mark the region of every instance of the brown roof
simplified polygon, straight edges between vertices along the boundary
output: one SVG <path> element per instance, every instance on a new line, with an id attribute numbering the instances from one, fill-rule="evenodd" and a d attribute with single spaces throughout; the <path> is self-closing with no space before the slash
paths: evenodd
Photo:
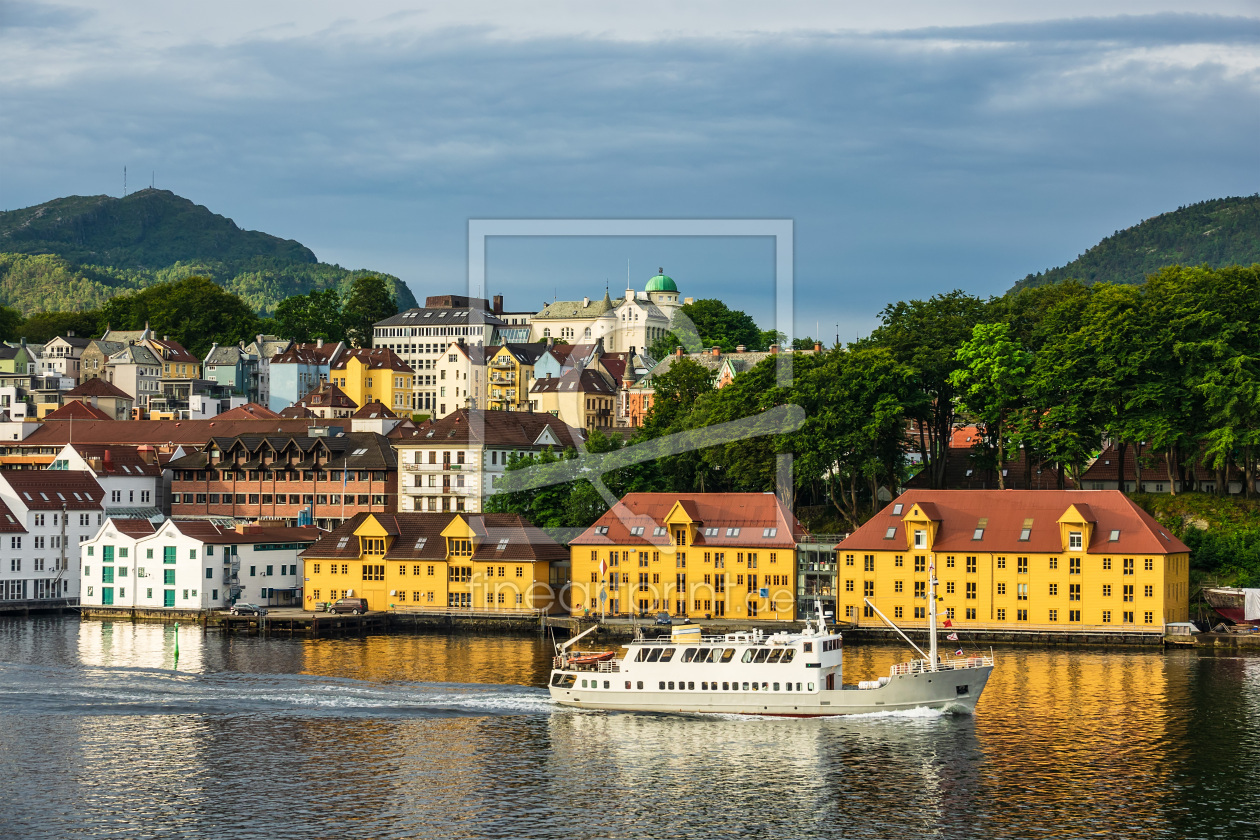
<path id="1" fill-rule="evenodd" d="M 114 418 L 104 411 L 89 404 L 76 400 L 72 400 L 44 417 L 44 420 L 73 420 L 106 421 L 114 422 Z"/>
<path id="2" fill-rule="evenodd" d="M 318 388 L 309 392 L 294 405 L 309 407 L 322 407 L 348 409 L 353 410 L 357 409 L 357 404 L 338 386 L 330 382 L 325 382 Z"/>
<path id="3" fill-rule="evenodd" d="M 370 369 L 384 369 L 399 372 L 412 373 L 409 365 L 390 349 L 386 347 L 374 347 L 372 348 L 355 348 L 348 350 L 341 355 L 332 366 L 332 370 L 344 370 L 349 360 L 353 358 L 357 359 L 366 367 Z"/>
<path id="4" fill-rule="evenodd" d="M 26 529 L 13 513 L 3 500 L 0 500 L 0 533 L 26 533 Z"/>
<path id="5" fill-rule="evenodd" d="M 580 370 L 575 369 L 565 372 L 561 376 L 535 380 L 530 389 L 531 393 L 555 392 L 560 393 L 595 393 L 612 396 L 616 390 L 616 384 L 600 371 L 588 368 Z"/>
<path id="6" fill-rule="evenodd" d="M 1071 505 L 1084 505 L 1096 523 L 1088 550 L 1092 553 L 1168 554 L 1188 551 L 1187 547 L 1120 491 L 996 490 L 914 490 L 905 492 L 838 546 L 837 551 L 908 550 L 902 520 L 914 504 L 933 504 L 940 524 L 933 546 L 933 552 L 975 553 L 980 552 L 1059 553 L 1063 551 L 1058 521 Z M 982 517 L 987 519 L 981 540 L 972 539 Z M 1022 542 L 1019 538 L 1027 520 L 1031 520 L 1029 539 Z M 1118 531 L 1118 540 L 1110 540 L 1112 531 Z"/>
<path id="7" fill-rule="evenodd" d="M 321 346 L 316 343 L 294 344 L 283 352 L 278 354 L 271 359 L 271 364 L 287 364 L 291 363 L 312 364 L 316 365 L 327 364 L 341 344 L 335 343 L 325 343 Z"/>
<path id="8" fill-rule="evenodd" d="M 256 419 L 275 419 L 280 417 L 281 415 L 258 403 L 250 402 L 216 415 L 215 420 Z"/>
<path id="9" fill-rule="evenodd" d="M 277 542 L 301 542 L 314 543 L 327 532 L 310 526 L 296 527 L 257 525 L 253 524 L 244 526 L 243 532 L 230 528 L 226 528 L 208 520 L 171 520 L 174 527 L 186 536 L 211 544 L 251 544 Z"/>
<path id="10" fill-rule="evenodd" d="M 1119 481 L 1119 459 L 1115 445 L 1109 445 L 1084 472 L 1081 477 L 1082 483 L 1089 481 Z M 1146 447 L 1142 454 L 1143 474 L 1143 481 L 1168 481 L 1168 470 L 1164 452 Z M 1130 445 L 1125 447 L 1124 470 L 1126 481 L 1135 481 L 1137 460 L 1134 447 Z M 1195 478 L 1199 481 L 1216 481 L 1216 475 L 1214 471 L 1204 465 L 1201 458 L 1195 465 Z M 1237 468 L 1231 464 L 1228 473 L 1228 480 L 1240 480 L 1240 474 Z M 1173 473 L 1177 474 L 1175 463 Z"/>
<path id="11" fill-rule="evenodd" d="M 549 428 L 559 442 L 561 448 L 576 447 L 575 432 L 561 420 L 548 413 L 501 411 L 488 411 L 460 409 L 439 420 L 422 423 L 411 435 L 399 439 L 399 443 L 422 444 L 437 443 L 449 445 L 481 445 L 526 448 L 533 447 L 545 428 Z"/>
<path id="12" fill-rule="evenodd" d="M 959 447 L 952 446 L 946 449 L 945 488 L 957 490 L 973 490 L 994 489 L 998 487 L 997 469 L 982 463 L 983 457 L 968 445 Z M 1058 468 L 1050 462 L 1034 462 L 1031 477 L 1031 487 L 1025 486 L 1026 464 L 1026 451 L 1019 450 L 1014 459 L 1003 464 L 1005 487 L 1015 489 L 1058 490 Z M 904 489 L 928 489 L 929 479 L 926 469 L 921 471 L 904 483 Z M 1065 483 L 1070 482 L 1070 477 L 1064 474 Z"/>
<path id="13" fill-rule="evenodd" d="M 98 377 L 87 380 L 64 394 L 68 397 L 108 397 L 132 400 L 133 397 L 102 378 Z"/>
<path id="14" fill-rule="evenodd" d="M 397 419 L 398 416 L 382 403 L 378 401 L 373 401 L 366 404 L 351 416 L 352 419 Z"/>
<path id="15" fill-rule="evenodd" d="M 149 520 L 128 518 L 109 517 L 108 524 L 118 531 L 131 537 L 136 538 L 152 535 L 157 530 Z"/>
<path id="16" fill-rule="evenodd" d="M 664 525 L 664 520 L 675 505 L 681 503 L 685 512 L 701 530 L 695 541 L 695 546 L 763 546 L 767 548 L 793 548 L 798 537 L 806 533 L 791 511 L 772 493 L 630 493 L 623 498 L 618 506 L 607 512 L 569 545 L 669 545 L 671 540 L 667 534 L 656 535 L 653 530 Z M 767 529 L 774 529 L 774 536 L 767 535 Z M 718 533 L 704 533 L 715 528 Z M 643 529 L 641 533 L 631 533 L 639 528 Z M 607 533 L 600 533 L 601 528 L 607 528 Z"/>
<path id="17" fill-rule="evenodd" d="M 64 508 L 71 510 L 92 510 L 100 508 L 104 492 L 91 472 L 83 471 L 56 470 L 17 470 L 13 471 L 0 471 L 0 477 L 9 484 L 16 496 L 28 509 L 57 510 Z"/>
<path id="18" fill-rule="evenodd" d="M 188 363 L 199 364 L 200 360 L 186 349 L 177 341 L 166 339 L 150 339 L 151 343 L 157 350 L 163 361 L 168 362 Z"/>
<path id="19" fill-rule="evenodd" d="M 280 412 L 279 417 L 286 419 L 299 419 L 318 418 L 317 414 L 299 403 L 287 407 Z"/>
<path id="20" fill-rule="evenodd" d="M 162 468 L 156 463 L 147 463 L 136 446 L 88 444 L 77 442 L 70 445 L 85 459 L 101 459 L 101 469 L 94 471 L 99 476 L 156 476 L 162 474 Z"/>
<path id="21" fill-rule="evenodd" d="M 69 442 L 105 444 L 202 445 L 215 436 L 256 435 L 280 434 L 285 435 L 304 435 L 311 426 L 336 425 L 336 420 L 219 420 L 214 418 L 206 420 L 143 420 L 122 422 L 100 420 L 69 423 L 45 423 L 21 441 L 10 443 L 10 450 L 63 445 Z"/>
<path id="22" fill-rule="evenodd" d="M 515 514 L 438 513 L 359 513 L 330 533 L 326 531 L 321 539 L 302 554 L 305 559 L 334 558 L 357 558 L 361 555 L 354 532 L 369 515 L 375 516 L 393 538 L 384 558 L 392 560 L 445 560 L 446 546 L 440 533 L 458 516 L 469 522 L 475 535 L 473 560 L 489 562 L 501 560 L 508 562 L 562 561 L 568 558 L 568 552 L 541 530 Z"/>

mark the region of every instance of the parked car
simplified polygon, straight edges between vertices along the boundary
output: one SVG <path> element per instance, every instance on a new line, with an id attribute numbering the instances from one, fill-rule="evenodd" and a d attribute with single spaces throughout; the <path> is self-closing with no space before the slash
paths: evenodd
<path id="1" fill-rule="evenodd" d="M 232 615 L 246 615 L 263 616 L 267 615 L 267 610 L 259 605 L 244 603 L 233 604 L 230 610 Z"/>
<path id="2" fill-rule="evenodd" d="M 658 613 L 655 619 L 655 625 L 672 626 L 673 621 L 669 613 L 663 611 Z"/>
<path id="3" fill-rule="evenodd" d="M 355 615 L 359 615 L 368 612 L 368 603 L 366 599 L 362 598 L 342 598 L 336 602 L 330 607 L 329 611 L 338 614 L 347 613 Z"/>

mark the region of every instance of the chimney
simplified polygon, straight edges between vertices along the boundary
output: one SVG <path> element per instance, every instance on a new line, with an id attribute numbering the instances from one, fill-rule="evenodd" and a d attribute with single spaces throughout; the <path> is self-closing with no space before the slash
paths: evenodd
<path id="1" fill-rule="evenodd" d="M 492 311 L 497 314 L 503 312 L 503 295 L 494 295 L 493 298 Z"/>
<path id="2" fill-rule="evenodd" d="M 75 337 L 75 331 L 73 330 L 67 330 L 67 337 Z"/>
<path id="3" fill-rule="evenodd" d="M 778 355 L 780 347 L 776 344 L 772 344 L 770 348 L 770 353 L 773 355 Z"/>
<path id="4" fill-rule="evenodd" d="M 676 358 L 681 359 L 684 353 L 684 347 L 680 345 L 675 347 L 675 352 Z"/>
<path id="5" fill-rule="evenodd" d="M 103 471 L 106 473 L 110 473 L 114 471 L 111 454 L 109 449 L 107 446 L 104 450 L 103 461 Z"/>
<path id="6" fill-rule="evenodd" d="M 583 308 L 589 307 L 590 301 L 589 297 L 584 296 L 583 301 Z"/>
<path id="7" fill-rule="evenodd" d="M 546 339 L 546 346 L 551 349 L 554 345 L 554 338 L 549 336 Z"/>
<path id="8" fill-rule="evenodd" d="M 746 352 L 746 346 L 742 344 L 736 346 L 736 353 L 742 353 Z"/>
<path id="9" fill-rule="evenodd" d="M 816 341 L 814 345 L 814 353 L 822 353 L 822 346 L 821 342 Z"/>
<path id="10" fill-rule="evenodd" d="M 721 353 L 720 346 L 716 345 L 711 348 L 713 357 L 720 357 Z"/>
<path id="11" fill-rule="evenodd" d="M 318 338 L 316 344 L 317 349 L 322 349 L 324 342 L 323 338 Z"/>

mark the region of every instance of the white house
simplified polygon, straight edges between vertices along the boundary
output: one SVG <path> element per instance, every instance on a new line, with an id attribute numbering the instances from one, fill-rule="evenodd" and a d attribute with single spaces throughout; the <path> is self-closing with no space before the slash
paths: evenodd
<path id="1" fill-rule="evenodd" d="M 159 521 L 169 512 L 169 500 L 165 492 L 170 482 L 159 463 L 156 449 L 151 446 L 137 446 L 70 443 L 61 448 L 48 470 L 91 471 L 104 491 L 105 516 L 149 519 Z"/>
<path id="2" fill-rule="evenodd" d="M 83 547 L 81 604 L 85 607 L 186 611 L 193 612 L 229 607 L 237 601 L 266 605 L 295 606 L 302 605 L 302 570 L 298 554 L 318 539 L 320 532 L 312 527 L 275 527 L 250 524 L 228 529 L 206 520 L 167 520 L 156 528 L 145 520 L 109 519 Z"/>
<path id="3" fill-rule="evenodd" d="M 74 600 L 79 596 L 79 578 L 80 544 L 95 533 L 103 521 L 103 491 L 90 472 L 79 471 L 7 470 L 0 473 L 0 601 Z"/>

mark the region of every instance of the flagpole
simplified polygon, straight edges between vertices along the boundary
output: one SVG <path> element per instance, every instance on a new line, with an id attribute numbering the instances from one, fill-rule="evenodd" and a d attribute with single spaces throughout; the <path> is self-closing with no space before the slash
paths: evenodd
<path id="1" fill-rule="evenodd" d="M 938 657 L 937 638 L 937 597 L 936 592 L 937 582 L 935 568 L 935 554 L 931 553 L 929 559 L 929 647 L 932 670 L 936 670 Z"/>

